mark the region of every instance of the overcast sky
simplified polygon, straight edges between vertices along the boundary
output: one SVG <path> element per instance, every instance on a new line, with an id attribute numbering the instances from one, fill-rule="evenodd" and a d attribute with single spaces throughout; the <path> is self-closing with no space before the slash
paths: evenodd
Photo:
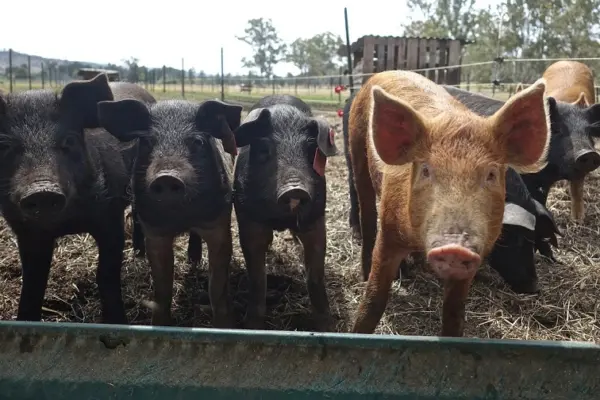
<path id="1" fill-rule="evenodd" d="M 270 0 L 255 1 L 223 0 L 212 1 L 176 0 L 159 1 L 145 0 L 104 0 L 100 2 L 65 0 L 31 0 L 26 2 L 8 1 L 2 6 L 2 26 L 4 34 L 0 40 L 0 48 L 12 48 L 16 51 L 47 57 L 92 62 L 122 64 L 121 60 L 133 56 L 139 58 L 141 64 L 152 67 L 167 65 L 179 68 L 184 57 L 186 70 L 193 67 L 198 71 L 203 70 L 209 74 L 220 71 L 220 46 L 225 50 L 225 73 L 247 73 L 241 62 L 242 57 L 251 55 L 251 48 L 234 37 L 243 33 L 247 20 L 253 18 L 271 18 L 282 39 L 289 43 L 299 37 L 305 38 L 328 30 L 345 38 L 343 7 L 348 7 L 351 42 L 364 35 L 402 35 L 401 25 L 410 19 L 405 1 L 378 2 L 359 0 L 348 0 L 344 2 L 307 0 L 286 2 Z M 298 71 L 287 63 L 275 66 L 275 73 L 279 75 Z M 376 8 L 374 4 L 385 4 L 385 8 Z"/>

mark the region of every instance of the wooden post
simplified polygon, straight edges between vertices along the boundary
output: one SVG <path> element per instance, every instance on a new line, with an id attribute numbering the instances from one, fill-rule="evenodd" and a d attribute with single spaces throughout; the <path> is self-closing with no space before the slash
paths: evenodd
<path id="1" fill-rule="evenodd" d="M 45 75 L 44 64 L 42 61 L 41 66 L 41 79 L 42 89 L 46 88 L 45 87 Z"/>
<path id="2" fill-rule="evenodd" d="M 413 70 L 418 68 L 419 46 L 419 38 L 409 38 L 407 41 L 407 63 L 406 70 Z"/>
<path id="3" fill-rule="evenodd" d="M 166 67 L 167 66 L 163 65 L 162 73 L 163 83 L 163 93 L 166 93 Z"/>
<path id="4" fill-rule="evenodd" d="M 353 94 L 354 92 L 354 82 L 352 73 L 353 67 L 352 57 L 351 46 L 349 35 L 349 28 L 347 8 L 345 6 L 344 10 L 345 26 L 346 39 L 347 55 L 347 60 L 349 76 L 350 93 Z"/>
<path id="5" fill-rule="evenodd" d="M 363 39 L 363 74 L 373 74 L 374 64 L 373 60 L 374 52 L 374 38 L 371 36 L 365 36 Z M 366 79 L 370 78 L 370 76 L 368 77 L 365 76 Z M 366 80 L 367 79 L 363 80 L 363 85 Z"/>
<path id="6" fill-rule="evenodd" d="M 380 72 L 385 71 L 386 67 L 385 58 L 385 49 L 387 42 L 385 39 L 378 39 L 376 43 L 377 49 L 377 64 L 376 69 L 377 67 L 377 72 Z"/>
<path id="7" fill-rule="evenodd" d="M 439 67 L 444 67 L 448 65 L 446 54 L 447 50 L 447 41 L 442 39 L 443 40 L 439 40 Z M 437 75 L 437 84 L 444 84 L 446 80 L 446 73 L 445 69 L 439 69 Z"/>
<path id="8" fill-rule="evenodd" d="M 185 73 L 184 62 L 184 58 L 182 58 L 181 77 L 181 93 L 183 98 L 185 98 Z"/>
<path id="9" fill-rule="evenodd" d="M 224 51 L 222 46 L 221 49 L 221 101 L 224 101 L 225 97 L 224 86 Z"/>
<path id="10" fill-rule="evenodd" d="M 33 89 L 32 88 L 32 84 L 31 69 L 31 56 L 28 55 L 28 74 L 29 86 L 29 90 Z"/>
<path id="11" fill-rule="evenodd" d="M 438 40 L 434 39 L 429 39 L 428 43 L 429 49 L 429 59 L 428 68 L 436 68 L 438 61 Z M 429 70 L 427 76 L 428 78 L 434 82 L 436 82 L 436 70 Z"/>
<path id="12" fill-rule="evenodd" d="M 12 49 L 9 49 L 9 90 L 11 94 L 13 91 L 13 76 L 12 57 L 13 53 Z"/>

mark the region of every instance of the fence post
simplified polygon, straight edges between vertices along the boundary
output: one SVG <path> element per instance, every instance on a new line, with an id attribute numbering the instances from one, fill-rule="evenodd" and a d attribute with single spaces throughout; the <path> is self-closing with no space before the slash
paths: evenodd
<path id="1" fill-rule="evenodd" d="M 181 82 L 181 90 L 182 98 L 185 98 L 185 73 L 184 62 L 184 58 L 182 58 L 182 62 L 181 77 L 182 81 Z"/>
<path id="2" fill-rule="evenodd" d="M 11 94 L 13 91 L 13 77 L 12 58 L 12 53 L 13 53 L 12 49 L 9 49 L 9 89 Z"/>
<path id="3" fill-rule="evenodd" d="M 45 75 L 44 64 L 42 61 L 41 66 L 41 79 L 42 89 L 46 88 L 45 87 Z"/>
<path id="4" fill-rule="evenodd" d="M 273 73 L 271 77 L 272 85 L 272 93 L 275 94 L 275 82 L 274 75 Z"/>
<path id="5" fill-rule="evenodd" d="M 28 74 L 29 86 L 29 90 L 33 89 L 32 88 L 32 84 L 31 69 L 31 56 L 28 55 Z"/>
<path id="6" fill-rule="evenodd" d="M 167 66 L 163 65 L 162 73 L 163 83 L 163 93 L 166 93 L 166 67 Z"/>
<path id="7" fill-rule="evenodd" d="M 222 46 L 221 49 L 221 101 L 224 101 L 225 99 L 224 84 L 224 51 Z"/>

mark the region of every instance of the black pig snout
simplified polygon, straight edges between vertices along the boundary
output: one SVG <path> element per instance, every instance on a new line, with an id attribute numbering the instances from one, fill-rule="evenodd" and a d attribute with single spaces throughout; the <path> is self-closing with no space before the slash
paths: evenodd
<path id="1" fill-rule="evenodd" d="M 23 214 L 31 218 L 49 218 L 57 215 L 65 208 L 67 200 L 65 195 L 58 184 L 47 181 L 43 181 L 32 184 L 19 201 L 19 207 Z"/>

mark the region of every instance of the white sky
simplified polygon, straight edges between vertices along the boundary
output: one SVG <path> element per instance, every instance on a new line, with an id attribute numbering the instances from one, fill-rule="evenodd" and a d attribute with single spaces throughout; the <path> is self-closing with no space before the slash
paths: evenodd
<path id="1" fill-rule="evenodd" d="M 235 35 L 242 35 L 248 18 L 271 18 L 282 39 L 289 43 L 299 37 L 308 37 L 328 30 L 345 38 L 343 7 L 348 7 L 351 42 L 364 35 L 401 35 L 401 25 L 409 21 L 408 10 L 405 1 L 381 1 L 347 0 L 343 2 L 323 0 L 303 0 L 289 3 L 271 0 L 206 0 L 202 1 L 186 0 L 105 0 L 98 2 L 67 0 L 31 0 L 26 2 L 6 1 L 2 8 L 2 29 L 11 35 L 1 35 L 0 48 L 12 48 L 16 51 L 52 58 L 94 62 L 122 64 L 121 60 L 134 56 L 140 59 L 141 64 L 151 67 L 169 66 L 181 67 L 181 59 L 185 58 L 185 69 L 193 68 L 210 73 L 220 72 L 220 47 L 224 47 L 225 61 L 225 73 L 247 73 L 241 62 L 242 57 L 251 55 L 251 47 L 236 39 Z M 297 71 L 292 65 L 278 63 L 274 72 L 279 75 Z M 375 4 L 386 4 L 376 8 Z"/>

